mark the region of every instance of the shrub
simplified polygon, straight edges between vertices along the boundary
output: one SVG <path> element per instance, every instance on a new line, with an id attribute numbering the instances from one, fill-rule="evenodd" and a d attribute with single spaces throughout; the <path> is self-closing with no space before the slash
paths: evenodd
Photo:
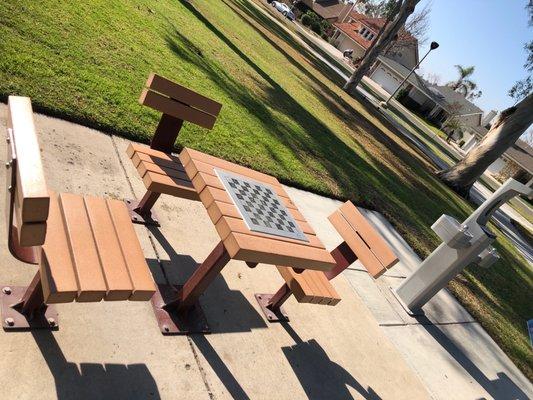
<path id="1" fill-rule="evenodd" d="M 322 33 L 322 27 L 320 23 L 316 21 L 312 20 L 311 23 L 310 27 L 312 31 L 319 35 L 323 34 Z"/>
<path id="2" fill-rule="evenodd" d="M 301 19 L 301 23 L 305 26 L 310 26 L 311 22 L 312 21 L 310 16 L 306 14 L 304 14 Z"/>

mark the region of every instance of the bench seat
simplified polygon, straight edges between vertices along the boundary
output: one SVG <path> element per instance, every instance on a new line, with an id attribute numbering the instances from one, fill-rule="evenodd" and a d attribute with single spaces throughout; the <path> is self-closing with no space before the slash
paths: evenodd
<path id="1" fill-rule="evenodd" d="M 286 282 L 298 302 L 303 303 L 309 303 L 327 305 L 333 306 L 339 303 L 341 299 L 335 289 L 322 271 L 310 270 L 305 270 L 300 273 L 295 272 L 292 267 L 276 266 L 279 272 Z"/>
<path id="2" fill-rule="evenodd" d="M 140 175 L 147 190 L 151 192 L 160 193 L 179 197 L 187 199 L 199 201 L 199 197 L 192 183 L 185 172 L 184 167 L 179 158 L 170 154 L 161 151 L 155 150 L 147 146 L 134 143 L 130 143 L 127 149 L 127 154 Z"/>
<path id="3" fill-rule="evenodd" d="M 47 304 L 71 302 L 75 300 L 79 302 L 88 302 L 126 300 L 145 301 L 150 299 L 155 292 L 155 285 L 133 226 L 126 206 L 122 201 L 64 193 L 58 194 L 50 191 L 50 203 L 46 237 L 41 251 L 40 268 L 44 300 Z"/>

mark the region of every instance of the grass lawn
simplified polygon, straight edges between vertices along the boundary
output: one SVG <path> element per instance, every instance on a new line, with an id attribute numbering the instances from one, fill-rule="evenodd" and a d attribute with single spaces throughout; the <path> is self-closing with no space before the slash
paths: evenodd
<path id="1" fill-rule="evenodd" d="M 395 134 L 392 127 L 363 105 L 363 100 L 350 98 L 340 88 L 339 78 L 246 0 L 205 0 L 192 2 L 164 0 L 96 1 L 72 2 L 20 0 L 16 2 L 3 2 L 0 9 L 0 94 L 4 100 L 10 94 L 29 95 L 38 110 L 141 141 L 148 141 L 158 121 L 158 114 L 138 104 L 137 99 L 148 73 L 153 70 L 225 104 L 215 128 L 210 132 L 187 123 L 178 140 L 178 147 L 186 145 L 276 176 L 283 182 L 319 193 L 353 201 L 357 204 L 382 212 L 420 255 L 428 254 L 439 242 L 429 226 L 444 212 L 463 219 L 473 209 L 433 177 L 431 163 Z M 499 238 L 497 246 L 503 260 L 487 271 L 472 267 L 451 284 L 451 289 L 531 380 L 533 376 L 533 356 L 524 322 L 533 315 L 531 291 L 533 272 L 508 241 Z"/>

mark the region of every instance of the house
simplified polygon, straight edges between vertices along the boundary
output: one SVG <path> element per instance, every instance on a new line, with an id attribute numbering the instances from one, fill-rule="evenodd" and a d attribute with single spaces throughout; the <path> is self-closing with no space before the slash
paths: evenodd
<path id="1" fill-rule="evenodd" d="M 313 11 L 322 18 L 326 20 L 331 23 L 333 23 L 344 19 L 351 10 L 353 8 L 353 4 L 347 2 L 342 0 L 300 0 L 299 4 L 304 4 L 307 8 Z"/>
<path id="2" fill-rule="evenodd" d="M 344 21 L 334 23 L 335 31 L 330 42 L 342 52 L 349 50 L 353 50 L 352 60 L 356 60 L 362 58 L 365 52 L 372 44 L 379 32 L 386 22 L 386 18 L 379 18 L 369 17 L 363 14 L 356 12 L 350 12 Z M 409 69 L 414 68 L 418 62 L 418 40 L 403 28 L 398 32 L 398 38 L 393 46 L 386 51 L 386 56 Z"/>

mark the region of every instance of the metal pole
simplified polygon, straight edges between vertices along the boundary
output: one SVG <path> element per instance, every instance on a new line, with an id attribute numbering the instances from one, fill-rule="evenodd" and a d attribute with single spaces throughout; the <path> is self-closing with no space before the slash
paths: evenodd
<path id="1" fill-rule="evenodd" d="M 432 50 L 436 49 L 439 45 L 435 42 L 432 42 L 428 51 L 424 56 L 412 69 L 395 90 L 385 102 L 381 104 L 384 107 L 386 107 L 390 101 L 408 79 L 413 73 L 429 54 Z"/>

